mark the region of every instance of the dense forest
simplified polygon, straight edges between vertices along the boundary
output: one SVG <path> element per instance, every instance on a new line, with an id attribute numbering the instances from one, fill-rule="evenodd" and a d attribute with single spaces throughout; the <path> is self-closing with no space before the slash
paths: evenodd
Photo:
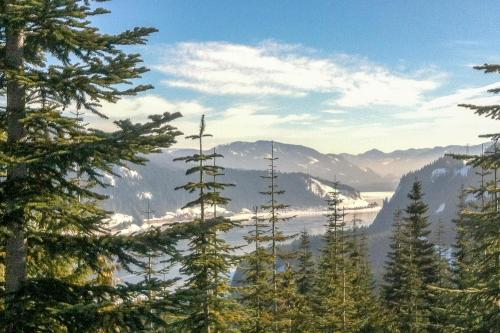
<path id="1" fill-rule="evenodd" d="M 216 150 L 206 153 L 209 124 L 202 115 L 198 132 L 186 136 L 198 148 L 195 153 L 175 159 L 185 169 L 185 184 L 175 189 L 193 194 L 195 198 L 183 206 L 199 209 L 198 217 L 190 221 L 128 234 L 110 234 L 105 221 L 111 213 L 101 206 L 106 197 L 99 189 L 109 187 L 104 174 L 115 175 L 114 167 L 148 163 L 146 156 L 173 146 L 182 134 L 174 125 L 180 113 L 155 114 L 142 124 L 124 120 L 115 122 L 116 130 L 108 132 L 92 128 L 81 119 L 84 113 L 106 118 L 99 108 L 101 102 L 112 102 L 147 91 L 152 86 L 132 83 L 147 71 L 139 54 L 127 53 L 127 46 L 144 44 L 155 29 L 139 27 L 116 34 L 104 34 L 91 24 L 92 18 L 108 12 L 89 1 L 0 0 L 0 10 L 0 242 L 0 329 L 4 332 L 263 332 L 498 332 L 500 328 L 499 298 L 500 218 L 497 171 L 500 164 L 497 133 L 483 134 L 492 144 L 482 155 L 452 155 L 480 172 L 477 185 L 448 195 L 459 197 L 458 215 L 453 218 L 456 238 L 451 249 L 438 239 L 432 241 L 425 190 L 418 178 L 414 180 L 404 207 L 393 212 L 392 236 L 382 281 L 376 284 L 371 269 L 366 232 L 355 219 L 347 220 L 337 182 L 332 178 L 333 189 L 327 199 L 326 229 L 319 255 L 313 254 L 309 232 L 286 236 L 280 228 L 294 217 L 283 214 L 290 206 L 281 200 L 284 190 L 275 148 L 269 145 L 268 172 L 255 174 L 268 184 L 260 190 L 261 204 L 255 203 L 249 231 L 244 239 L 252 250 L 242 255 L 220 236 L 241 224 L 217 213 L 231 198 L 224 195 L 234 185 L 225 181 L 222 157 Z M 500 120 L 500 105 L 459 105 L 494 122 Z M 137 283 L 119 282 L 113 277 L 118 269 L 141 277 Z M 500 65 L 486 64 L 474 68 L 485 73 L 500 74 Z M 182 276 L 171 279 L 157 278 L 177 265 Z M 238 267 L 238 281 L 231 281 L 230 272 Z M 294 239 L 297 249 L 283 246 Z M 179 242 L 187 243 L 187 251 L 179 250 Z M 493 94 L 500 93 L 499 88 L 489 91 Z"/>

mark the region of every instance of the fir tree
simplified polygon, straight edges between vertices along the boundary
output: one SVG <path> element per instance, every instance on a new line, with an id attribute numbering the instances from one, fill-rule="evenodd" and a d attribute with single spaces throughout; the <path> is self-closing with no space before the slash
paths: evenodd
<path id="1" fill-rule="evenodd" d="M 181 115 L 167 113 L 150 117 L 147 122 L 137 125 L 127 120 L 115 121 L 117 131 L 107 132 L 83 127 L 81 121 L 62 111 L 73 108 L 105 118 L 99 108 L 102 102 L 116 102 L 124 96 L 133 96 L 152 87 L 148 85 L 134 85 L 132 80 L 141 76 L 147 69 L 141 66 L 141 56 L 124 52 L 121 46 L 143 44 L 154 28 L 135 28 L 115 35 L 103 33 L 93 26 L 91 18 L 109 11 L 91 6 L 90 1 L 68 0 L 54 1 L 6 0 L 0 2 L 0 95 L 6 97 L 6 106 L 0 108 L 0 165 L 3 178 L 0 184 L 0 251 L 5 268 L 1 291 L 0 328 L 7 332 L 58 331 L 143 331 L 152 322 L 162 324 L 161 319 L 150 310 L 163 304 L 143 300 L 152 289 L 160 291 L 163 287 L 162 283 L 114 284 L 111 275 L 114 265 L 138 274 L 144 271 L 148 253 L 175 255 L 175 243 L 186 227 L 175 227 L 162 231 L 156 229 L 133 235 L 109 235 L 106 229 L 107 212 L 98 206 L 105 197 L 95 192 L 97 187 L 106 185 L 103 174 L 115 175 L 113 167 L 146 163 L 144 156 L 172 145 L 179 132 L 168 123 Z"/>
<path id="2" fill-rule="evenodd" d="M 472 288 L 474 284 L 474 274 L 476 261 L 472 254 L 473 244 L 473 230 L 466 213 L 467 206 L 466 201 L 467 192 L 462 185 L 459 197 L 459 202 L 457 208 L 457 216 L 453 221 L 455 225 L 456 235 L 456 239 L 453 250 L 452 281 L 452 287 L 446 290 L 445 296 L 450 299 L 451 309 L 449 314 L 450 318 L 450 330 L 466 332 L 474 332 L 477 328 L 479 315 L 474 312 L 475 305 L 469 300 L 469 294 L 462 291 Z M 479 199 L 479 207 L 484 207 L 484 199 Z M 480 198 L 484 196 L 484 192 L 481 190 Z"/>
<path id="3" fill-rule="evenodd" d="M 272 301 L 273 291 L 269 283 L 271 280 L 272 256 L 269 250 L 264 246 L 271 240 L 269 236 L 269 228 L 265 223 L 265 219 L 259 216 L 259 212 L 258 207 L 254 207 L 253 224 L 250 225 L 251 229 L 245 239 L 249 245 L 253 245 L 253 251 L 244 256 L 241 268 L 243 272 L 241 301 L 247 312 L 248 319 L 243 328 L 243 331 L 249 333 L 258 333 L 269 332 L 272 326 L 273 317 L 272 314 Z"/>
<path id="4" fill-rule="evenodd" d="M 405 332 L 427 332 L 431 327 L 432 309 L 435 303 L 435 297 L 429 287 L 437 282 L 436 264 L 437 258 L 433 245 L 428 238 L 430 234 L 429 225 L 426 214 L 428 207 L 423 201 L 423 194 L 420 181 L 415 181 L 408 196 L 410 202 L 405 210 L 400 239 L 392 242 L 396 245 L 399 241 L 400 246 L 395 252 L 394 257 L 390 257 L 388 267 L 397 271 L 386 273 L 385 299 L 390 305 L 399 330 Z M 394 291 L 387 293 L 387 289 L 393 287 Z"/>
<path id="5" fill-rule="evenodd" d="M 293 322 L 293 332 L 301 333 L 310 332 L 314 324 L 314 317 L 312 307 L 315 276 L 315 264 L 313 260 L 313 255 L 310 242 L 311 242 L 309 233 L 304 229 L 299 238 L 299 247 L 297 253 L 297 266 L 295 275 L 297 300 L 296 307 L 296 313 Z"/>
<path id="6" fill-rule="evenodd" d="M 452 288 L 452 272 L 444 242 L 443 241 L 444 228 L 442 220 L 438 219 L 438 224 L 435 236 L 436 260 L 436 282 L 431 287 L 436 295 L 436 297 L 432 311 L 431 331 L 436 332 L 450 332 L 452 326 L 451 315 L 454 304 L 448 294 L 444 290 L 447 288 Z"/>
<path id="7" fill-rule="evenodd" d="M 348 294 L 349 302 L 353 303 L 347 329 L 348 332 L 372 332 L 377 330 L 380 325 L 380 316 L 382 313 L 380 310 L 380 305 L 374 294 L 374 282 L 368 257 L 367 242 L 366 234 L 358 228 L 358 222 L 360 222 L 354 214 L 352 221 L 351 240 L 349 244 L 351 248 L 349 255 L 350 266 L 349 267 Z"/>
<path id="8" fill-rule="evenodd" d="M 232 253 L 234 249 L 225 242 L 218 234 L 229 231 L 235 224 L 229 220 L 222 217 L 206 218 L 208 206 L 225 205 L 231 200 L 221 196 L 220 191 L 231 185 L 208 179 L 215 174 L 219 174 L 223 168 L 216 165 L 210 165 L 206 162 L 223 155 L 215 154 L 205 154 L 203 150 L 203 139 L 212 135 L 205 133 L 205 123 L 204 116 L 202 116 L 198 134 L 189 136 L 186 138 L 198 141 L 198 152 L 191 156 L 176 158 L 176 160 L 194 164 L 186 171 L 186 175 L 194 175 L 198 178 L 175 189 L 183 189 L 191 193 L 197 193 L 197 197 L 192 201 L 188 202 L 183 208 L 199 207 L 200 211 L 199 218 L 195 219 L 191 224 L 196 227 L 196 232 L 191 236 L 188 246 L 188 253 L 182 260 L 181 272 L 188 277 L 184 287 L 178 293 L 180 300 L 184 306 L 185 317 L 174 325 L 190 332 L 201 332 L 206 333 L 229 330 L 238 317 L 236 313 L 236 302 L 228 298 L 230 289 L 228 278 L 229 269 L 235 262 L 235 257 Z"/>
<path id="9" fill-rule="evenodd" d="M 315 303 L 314 307 L 315 319 L 317 327 L 320 331 L 329 332 L 335 332 L 345 330 L 345 315 L 346 307 L 344 295 L 345 288 L 343 284 L 345 276 L 345 268 L 347 253 L 346 249 L 344 227 L 344 213 L 341 207 L 342 200 L 337 189 L 338 185 L 335 185 L 334 191 L 330 192 L 327 198 L 328 212 L 327 216 L 328 221 L 326 233 L 324 237 L 324 243 L 321 253 L 321 257 L 315 285 Z"/>
<path id="10" fill-rule="evenodd" d="M 269 166 L 268 175 L 261 177 L 269 181 L 268 190 L 260 193 L 268 197 L 268 201 L 260 208 L 269 215 L 268 221 L 270 225 L 270 236 L 272 260 L 273 260 L 272 267 L 271 285 L 273 290 L 272 299 L 273 327 L 274 331 L 278 331 L 280 324 L 278 321 L 279 303 L 283 304 L 282 296 L 278 290 L 279 278 L 279 262 L 285 259 L 289 256 L 284 253 L 278 253 L 278 248 L 279 244 L 293 238 L 294 236 L 287 236 L 279 229 L 279 224 L 288 221 L 294 217 L 282 217 L 282 211 L 290 206 L 278 201 L 278 196 L 285 194 L 284 190 L 280 190 L 277 182 L 278 174 L 276 167 L 276 162 L 279 158 L 275 156 L 274 142 L 271 143 L 271 152 L 270 157 L 264 158 L 270 162 Z"/>
<path id="11" fill-rule="evenodd" d="M 492 147 L 482 156 L 459 156 L 467 161 L 468 165 L 490 173 L 488 182 L 482 177 L 483 182 L 479 188 L 469 190 L 482 199 L 481 207 L 476 209 L 467 209 L 463 214 L 469 223 L 473 242 L 469 252 L 474 259 L 472 284 L 462 291 L 469 303 L 475 305 L 477 317 L 472 320 L 479 325 L 473 331 L 482 332 L 496 332 L 500 326 L 500 312 L 499 308 L 500 298 L 500 286 L 499 282 L 500 270 L 499 264 L 500 260 L 499 232 L 500 216 L 498 191 L 499 192 L 497 171 L 500 163 L 500 152 L 497 146 L 497 142 L 500 137 L 500 132 L 480 136 L 492 139 Z M 477 105 L 463 104 L 462 106 L 472 110 L 478 115 L 486 117 L 496 121 L 500 120 L 500 105 Z M 473 68 L 489 73 L 500 74 L 500 64 L 486 64 Z M 500 88 L 489 89 L 489 93 L 500 94 Z"/>
<path id="12" fill-rule="evenodd" d="M 403 219 L 403 211 L 399 208 L 394 211 L 392 234 L 391 239 L 390 250 L 387 255 L 387 259 L 385 267 L 384 280 L 382 287 L 382 297 L 386 306 L 391 312 L 395 312 L 403 298 L 403 288 L 402 273 L 404 269 L 403 265 L 402 246 L 404 242 L 403 239 L 402 227 Z M 397 318 L 392 318 L 389 320 L 394 320 Z"/>

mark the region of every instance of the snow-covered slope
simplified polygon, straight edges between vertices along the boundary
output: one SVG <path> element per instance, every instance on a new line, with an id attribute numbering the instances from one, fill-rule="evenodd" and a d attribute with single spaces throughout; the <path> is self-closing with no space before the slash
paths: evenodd
<path id="1" fill-rule="evenodd" d="M 105 203 L 105 208 L 116 213 L 109 224 L 123 224 L 126 220 L 126 216 L 132 216 L 135 224 L 140 224 L 145 217 L 148 201 L 153 218 L 169 218 L 182 220 L 184 214 L 187 219 L 196 212 L 178 209 L 192 199 L 194 195 L 187 194 L 183 191 L 175 191 L 175 188 L 189 180 L 184 174 L 184 170 L 157 163 L 150 163 L 144 166 L 137 166 L 129 169 L 119 168 L 116 172 L 121 177 L 105 175 L 105 179 L 111 186 L 101 191 L 110 197 Z M 279 200 L 290 205 L 295 209 L 300 209 L 324 206 L 326 194 L 333 189 L 333 183 L 301 173 L 279 173 L 278 186 L 285 191 L 285 195 L 280 196 Z M 222 181 L 237 185 L 228 189 L 222 194 L 232 199 L 226 209 L 233 212 L 239 212 L 243 209 L 250 209 L 266 202 L 267 198 L 259 193 L 266 189 L 268 184 L 262 177 L 267 171 L 226 169 Z M 363 200 L 354 188 L 344 184 L 340 184 L 340 191 L 347 207 L 366 207 L 369 203 Z"/>

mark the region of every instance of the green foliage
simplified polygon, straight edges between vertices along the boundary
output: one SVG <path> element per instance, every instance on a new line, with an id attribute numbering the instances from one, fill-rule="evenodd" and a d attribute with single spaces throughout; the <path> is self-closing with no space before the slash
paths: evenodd
<path id="1" fill-rule="evenodd" d="M 106 118 L 99 109 L 101 102 L 116 102 L 124 96 L 130 96 L 149 89 L 150 85 L 134 85 L 133 81 L 147 71 L 139 55 L 123 52 L 122 46 L 143 44 L 154 28 L 136 28 L 115 35 L 102 33 L 92 25 L 90 18 L 108 12 L 86 1 L 69 0 L 49 1 L 5 1 L 0 1 L 0 95 L 6 97 L 6 106 L 0 108 L 0 172 L 4 177 L 0 183 L 0 244 L 1 262 L 6 264 L 1 289 L 0 327 L 6 332 L 46 332 L 143 331 L 152 324 L 162 324 L 161 319 L 155 315 L 153 309 L 163 306 L 166 300 L 141 301 L 148 288 L 161 294 L 172 281 L 158 282 L 148 287 L 142 284 L 117 284 L 111 276 L 116 266 L 134 272 L 133 267 L 143 268 L 147 254 L 175 256 L 177 252 L 174 245 L 181 236 L 181 229 L 155 230 L 131 236 L 109 235 L 106 226 L 107 213 L 98 205 L 105 197 L 95 191 L 97 186 L 106 186 L 104 174 L 113 174 L 116 166 L 146 163 L 145 155 L 171 146 L 180 133 L 169 123 L 181 115 L 168 113 L 151 116 L 143 124 L 134 124 L 128 120 L 115 121 L 116 131 L 108 132 L 88 128 L 65 111 L 77 109 L 79 113 L 88 112 Z"/>
<path id="2" fill-rule="evenodd" d="M 290 206 L 278 201 L 278 197 L 286 192 L 280 190 L 277 181 L 278 177 L 278 173 L 276 169 L 276 162 L 279 158 L 275 156 L 274 145 L 272 141 L 270 157 L 264 158 L 270 162 L 269 166 L 268 175 L 262 177 L 269 182 L 267 190 L 260 193 L 268 197 L 268 199 L 266 203 L 261 206 L 261 209 L 268 214 L 268 222 L 270 227 L 269 234 L 271 245 L 272 265 L 271 269 L 272 273 L 271 279 L 272 295 L 273 332 L 279 331 L 284 322 L 288 322 L 291 318 L 286 318 L 282 316 L 282 311 L 288 311 L 288 309 L 280 308 L 280 305 L 286 306 L 286 297 L 278 287 L 283 277 L 283 272 L 279 272 L 279 262 L 286 262 L 291 259 L 290 253 L 278 252 L 278 245 L 295 237 L 295 235 L 286 236 L 279 228 L 279 224 L 286 222 L 293 218 L 283 216 L 282 211 Z"/>
<path id="3" fill-rule="evenodd" d="M 314 289 L 313 311 L 316 330 L 322 332 L 350 332 L 373 331 L 377 329 L 379 318 L 377 318 L 377 301 L 373 293 L 373 282 L 371 272 L 367 260 L 365 238 L 359 239 L 358 230 L 356 226 L 358 220 L 354 217 L 350 234 L 346 228 L 344 209 L 339 207 L 342 203 L 339 193 L 336 189 L 328 195 L 327 203 L 329 212 L 327 216 L 328 220 L 327 231 L 324 237 L 324 244 Z"/>
<path id="4" fill-rule="evenodd" d="M 500 272 L 499 264 L 500 248 L 499 226 L 500 222 L 498 171 L 500 164 L 500 152 L 497 146 L 497 142 L 500 137 L 500 133 L 481 135 L 492 140 L 492 145 L 484 154 L 477 156 L 457 156 L 467 161 L 468 165 L 482 170 L 481 184 L 477 187 L 469 189 L 468 192 L 475 195 L 479 200 L 479 205 L 464 207 L 457 222 L 457 242 L 456 249 L 457 263 L 455 268 L 456 290 L 450 290 L 451 293 L 456 294 L 459 300 L 459 319 L 465 319 L 465 325 L 457 321 L 457 325 L 460 329 L 475 332 L 496 332 L 500 326 L 500 288 L 499 284 Z M 496 120 L 500 120 L 500 105 L 477 106 L 467 104 L 462 106 L 473 110 L 476 114 Z M 495 64 L 486 64 L 474 68 L 488 73 L 500 73 L 500 66 Z M 493 88 L 488 91 L 494 94 L 500 93 L 500 88 Z"/>
<path id="5" fill-rule="evenodd" d="M 397 329 L 402 332 L 426 332 L 432 327 L 432 310 L 435 303 L 435 296 L 429 287 L 437 283 L 437 257 L 433 245 L 429 239 L 430 232 L 426 214 L 428 207 L 423 201 L 423 194 L 420 182 L 416 180 L 408 196 L 409 203 L 405 210 L 402 219 L 400 213 L 396 213 L 396 226 L 392 240 L 391 249 L 387 266 L 388 271 L 385 276 L 384 299 L 390 310 Z"/>
<path id="6" fill-rule="evenodd" d="M 199 207 L 200 211 L 199 217 L 190 223 L 196 230 L 189 239 L 188 252 L 182 259 L 181 273 L 188 277 L 185 283 L 176 294 L 184 312 L 173 324 L 178 330 L 192 332 L 231 331 L 235 322 L 242 319 L 236 301 L 228 297 L 231 293 L 228 276 L 230 267 L 236 263 L 236 258 L 232 253 L 234 249 L 230 246 L 220 237 L 219 233 L 229 231 L 235 224 L 226 218 L 213 216 L 208 218 L 207 207 L 226 204 L 230 199 L 221 196 L 220 191 L 231 184 L 220 183 L 215 180 L 208 181 L 209 177 L 219 173 L 223 169 L 219 166 L 205 164 L 209 160 L 223 156 L 216 154 L 205 155 L 203 151 L 203 138 L 211 136 L 205 133 L 205 125 L 204 116 L 202 116 L 198 134 L 186 137 L 198 141 L 199 149 L 197 154 L 176 159 L 194 164 L 186 171 L 186 175 L 195 175 L 197 179 L 177 188 L 185 190 L 192 193 L 197 192 L 197 198 L 186 204 L 185 207 Z"/>
<path id="7" fill-rule="evenodd" d="M 314 299 L 313 295 L 316 272 L 311 245 L 310 236 L 305 229 L 300 235 L 299 240 L 299 247 L 297 253 L 297 266 L 295 274 L 296 288 L 296 311 L 293 322 L 293 327 L 292 332 L 310 332 L 314 324 L 313 303 Z"/>
<path id="8" fill-rule="evenodd" d="M 243 326 L 242 331 L 250 333 L 258 333 L 269 332 L 272 326 L 273 319 L 272 308 L 272 299 L 273 291 L 270 284 L 272 274 L 271 269 L 273 261 L 272 254 L 264 245 L 270 241 L 269 228 L 262 217 L 260 217 L 258 207 L 254 207 L 254 212 L 252 228 L 245 238 L 248 244 L 254 246 L 253 251 L 247 254 L 243 258 L 241 268 L 243 272 L 243 276 L 240 282 L 242 283 L 240 301 L 244 307 L 247 315 L 247 319 Z"/>

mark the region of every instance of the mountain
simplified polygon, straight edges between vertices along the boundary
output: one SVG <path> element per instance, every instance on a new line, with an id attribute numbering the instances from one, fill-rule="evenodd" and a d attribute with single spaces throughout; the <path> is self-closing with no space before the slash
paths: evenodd
<path id="1" fill-rule="evenodd" d="M 451 146 L 417 149 L 397 150 L 389 153 L 385 153 L 377 149 L 373 149 L 361 154 L 354 155 L 345 153 L 337 155 L 329 155 L 332 156 L 340 156 L 351 163 L 364 168 L 369 168 L 392 184 L 396 187 L 401 177 L 409 172 L 418 170 L 428 164 L 442 157 L 448 153 L 464 153 L 467 151 L 472 154 L 480 154 L 482 149 L 481 145 L 469 146 L 449 145 Z"/>
<path id="2" fill-rule="evenodd" d="M 277 162 L 277 169 L 282 172 L 295 172 L 304 173 L 330 181 L 336 179 L 343 183 L 346 183 L 361 191 L 374 190 L 391 190 L 390 186 L 386 180 L 367 167 L 359 167 L 341 156 L 324 154 L 304 146 L 274 142 L 275 156 L 279 158 Z M 217 146 L 216 151 L 225 157 L 219 163 L 226 168 L 248 170 L 267 170 L 268 162 L 264 158 L 270 156 L 271 141 L 243 142 L 239 141 L 228 144 Z M 153 157 L 154 163 L 172 164 L 172 158 L 193 153 L 195 150 L 183 149 L 170 149 L 160 156 Z"/>
<path id="3" fill-rule="evenodd" d="M 455 235 L 452 219 L 457 215 L 458 196 L 462 186 L 467 187 L 478 184 L 479 178 L 475 170 L 458 160 L 448 157 L 442 157 L 416 171 L 411 172 L 403 176 L 394 194 L 389 201 L 385 203 L 372 224 L 368 229 L 371 259 L 375 269 L 379 274 L 383 269 L 386 254 L 389 249 L 390 238 L 392 229 L 394 211 L 398 208 L 405 209 L 408 203 L 407 196 L 415 179 L 422 182 L 424 194 L 424 200 L 429 206 L 428 216 L 431 223 L 432 237 L 435 237 L 439 220 L 443 227 L 443 243 L 448 246 L 453 244 Z M 473 200 L 470 196 L 466 200 Z"/>
<path id="4" fill-rule="evenodd" d="M 135 166 L 129 169 L 122 167 L 115 170 L 117 176 L 105 175 L 106 181 L 113 186 L 108 187 L 100 192 L 109 196 L 109 199 L 105 201 L 104 207 L 113 212 L 133 217 L 136 224 L 145 218 L 148 198 L 155 217 L 163 216 L 169 211 L 175 211 L 194 198 L 194 194 L 190 195 L 182 191 L 175 191 L 175 188 L 189 180 L 184 170 L 178 167 L 173 167 L 167 163 L 160 163 L 166 156 L 154 156 L 151 163 L 143 166 Z M 333 184 L 328 181 L 302 173 L 279 173 L 278 186 L 286 192 L 279 200 L 297 209 L 324 206 L 326 193 L 332 189 Z M 238 170 L 229 168 L 224 171 L 224 176 L 219 177 L 222 182 L 235 184 L 236 186 L 227 188 L 222 194 L 232 199 L 227 208 L 236 213 L 245 208 L 250 209 L 254 206 L 263 204 L 267 198 L 258 192 L 266 190 L 267 186 L 266 180 L 261 178 L 268 173 L 262 170 Z M 361 199 L 359 192 L 350 186 L 341 183 L 339 191 L 355 206 L 361 206 L 369 204 Z M 180 166 L 184 167 L 183 163 L 178 162 Z"/>

